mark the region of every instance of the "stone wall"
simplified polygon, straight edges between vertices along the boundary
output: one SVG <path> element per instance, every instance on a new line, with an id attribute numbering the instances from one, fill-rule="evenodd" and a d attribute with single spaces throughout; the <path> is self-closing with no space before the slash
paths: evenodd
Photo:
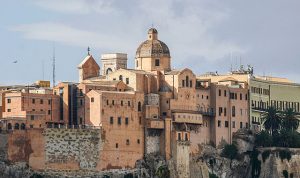
<path id="1" fill-rule="evenodd" d="M 146 138 L 145 142 L 146 140 L 145 150 L 146 154 L 157 153 L 161 152 L 160 151 L 161 137 L 161 131 L 159 131 L 155 129 L 147 129 L 146 134 Z"/>
<path id="2" fill-rule="evenodd" d="M 45 129 L 44 133 L 45 139 L 45 155 L 46 167 L 49 169 L 62 169 L 64 168 L 82 170 L 95 170 L 99 161 L 100 151 L 102 147 L 101 134 L 100 130 L 98 129 Z M 66 163 L 68 165 L 66 168 Z"/>

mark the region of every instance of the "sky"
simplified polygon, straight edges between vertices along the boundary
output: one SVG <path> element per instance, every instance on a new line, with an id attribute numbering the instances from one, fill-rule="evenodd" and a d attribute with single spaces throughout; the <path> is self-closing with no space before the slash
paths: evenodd
<path id="1" fill-rule="evenodd" d="M 255 75 L 263 75 L 285 77 L 300 83 L 300 19 L 300 0 L 251 0 L 245 1 L 235 0 L 135 0 L 6 0 L 0 0 L 0 85 L 23 84 L 30 84 L 37 80 L 52 80 L 52 65 L 53 51 L 55 47 L 56 67 L 56 81 L 78 81 L 78 74 L 77 65 L 87 56 L 87 46 L 91 48 L 91 53 L 100 66 L 100 54 L 120 52 L 128 54 L 128 67 L 133 69 L 136 49 L 147 37 L 147 30 L 152 27 L 157 28 L 159 39 L 167 44 L 170 50 L 172 59 L 172 68 L 181 69 L 189 67 L 198 75 L 211 71 L 221 73 L 227 73 L 231 68 L 236 69 L 240 64 L 253 66 Z"/>

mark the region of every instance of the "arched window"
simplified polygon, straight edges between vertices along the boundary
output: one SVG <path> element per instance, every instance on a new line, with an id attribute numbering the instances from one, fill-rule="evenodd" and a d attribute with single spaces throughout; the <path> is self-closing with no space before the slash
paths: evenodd
<path id="1" fill-rule="evenodd" d="M 111 67 L 110 69 L 109 67 L 106 71 L 106 75 L 111 73 L 112 71 Z"/>
<path id="2" fill-rule="evenodd" d="M 141 102 L 138 102 L 138 110 L 139 112 L 142 111 L 141 106 Z"/>
<path id="3" fill-rule="evenodd" d="M 26 126 L 23 122 L 21 125 L 21 130 L 25 130 Z"/>
<path id="4" fill-rule="evenodd" d="M 18 130 L 19 128 L 19 124 L 17 122 L 14 127 L 14 129 Z"/>
<path id="5" fill-rule="evenodd" d="M 189 78 L 190 77 L 186 76 L 186 87 L 189 87 Z"/>
<path id="6" fill-rule="evenodd" d="M 12 124 L 10 123 L 8 123 L 7 128 L 9 130 L 13 129 L 12 128 Z"/>
<path id="7" fill-rule="evenodd" d="M 119 77 L 120 82 L 121 81 L 123 81 L 123 76 L 121 74 Z"/>

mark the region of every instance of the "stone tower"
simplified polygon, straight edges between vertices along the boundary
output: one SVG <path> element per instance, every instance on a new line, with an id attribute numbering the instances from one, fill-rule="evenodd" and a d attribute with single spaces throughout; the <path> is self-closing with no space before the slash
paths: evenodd
<path id="1" fill-rule="evenodd" d="M 127 69 L 127 54 L 121 53 L 113 53 L 109 54 L 105 54 L 101 55 L 102 67 L 101 75 L 106 75 L 117 70 L 122 68 L 123 69 Z"/>
<path id="2" fill-rule="evenodd" d="M 99 66 L 92 56 L 93 55 L 88 54 L 84 60 L 78 65 L 79 73 L 79 82 L 83 82 L 83 80 L 94 77 L 98 77 L 99 75 L 100 68 Z"/>
<path id="3" fill-rule="evenodd" d="M 170 71 L 171 69 L 171 58 L 168 46 L 163 42 L 159 40 L 158 39 L 158 33 L 156 29 L 152 28 L 148 30 L 148 40 L 144 41 L 138 48 L 136 52 L 135 68 L 140 70 L 153 71 Z"/>

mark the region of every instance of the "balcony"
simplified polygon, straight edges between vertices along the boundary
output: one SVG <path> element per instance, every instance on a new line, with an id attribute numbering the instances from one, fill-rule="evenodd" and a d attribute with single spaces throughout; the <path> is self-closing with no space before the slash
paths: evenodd
<path id="1" fill-rule="evenodd" d="M 164 129 L 164 121 L 160 119 L 146 119 L 146 128 L 157 129 Z"/>

